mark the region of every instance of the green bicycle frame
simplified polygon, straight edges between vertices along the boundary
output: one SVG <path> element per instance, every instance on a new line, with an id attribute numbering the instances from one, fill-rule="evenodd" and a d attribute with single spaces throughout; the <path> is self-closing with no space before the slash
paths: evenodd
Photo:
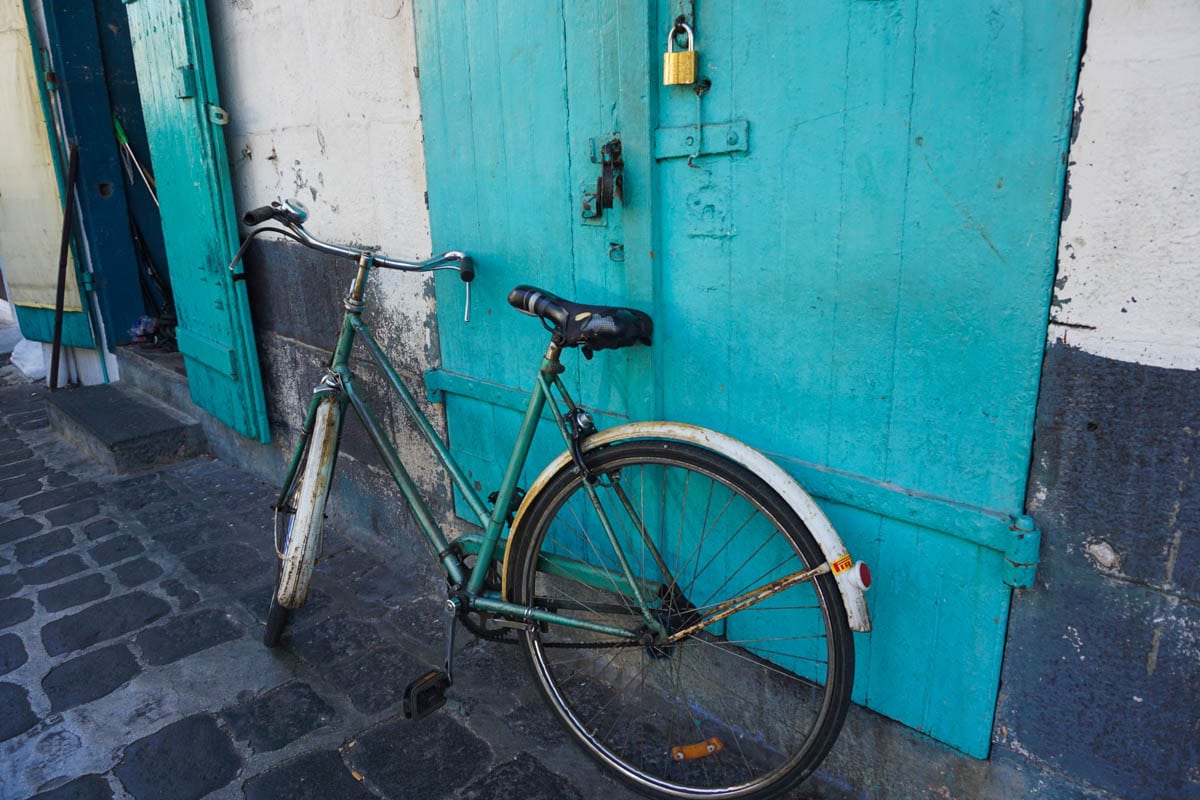
<path id="1" fill-rule="evenodd" d="M 454 458 L 361 318 L 365 285 L 373 260 L 369 253 L 360 258 L 357 274 L 345 301 L 346 312 L 328 372 L 313 394 L 297 446 L 283 484 L 289 487 L 300 466 L 319 404 L 332 393 L 343 408 L 348 402 L 359 417 L 402 495 L 409 504 L 420 532 L 425 536 L 452 585 L 460 588 L 460 599 L 471 609 L 493 613 L 516 621 L 558 624 L 633 640 L 636 633 L 506 601 L 483 593 L 486 574 L 491 563 L 503 556 L 500 544 L 510 505 L 543 413 L 548 404 L 558 429 L 568 446 L 571 439 L 564 416 L 553 394 L 558 394 L 569 409 L 576 406 L 560 380 L 559 344 L 552 342 L 544 356 L 494 505 L 490 511 Z M 450 543 L 372 409 L 358 389 L 348 363 L 354 342 L 360 340 L 415 426 L 466 501 L 483 530 L 482 536 L 467 535 Z M 656 586 L 636 577 L 617 546 L 621 567 L 621 574 L 569 559 L 543 555 L 538 567 L 602 588 L 625 590 L 641 611 L 643 621 L 661 633 L 661 624 L 651 615 L 644 598 L 653 597 Z M 611 542 L 617 542 L 611 525 L 589 484 L 587 488 Z M 477 559 L 468 573 L 459 552 L 475 554 Z"/>

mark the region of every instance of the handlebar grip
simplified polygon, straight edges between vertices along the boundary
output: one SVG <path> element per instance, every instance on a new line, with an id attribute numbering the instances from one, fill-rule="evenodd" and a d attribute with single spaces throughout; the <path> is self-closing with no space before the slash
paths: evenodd
<path id="1" fill-rule="evenodd" d="M 245 213 L 242 219 L 244 224 L 251 226 L 257 225 L 274 218 L 276 211 L 274 207 L 267 205 L 252 210 Z"/>
<path id="2" fill-rule="evenodd" d="M 475 267 L 473 259 L 467 255 L 463 255 L 460 260 L 460 265 L 459 276 L 464 283 L 468 283 L 474 280 L 475 274 Z"/>

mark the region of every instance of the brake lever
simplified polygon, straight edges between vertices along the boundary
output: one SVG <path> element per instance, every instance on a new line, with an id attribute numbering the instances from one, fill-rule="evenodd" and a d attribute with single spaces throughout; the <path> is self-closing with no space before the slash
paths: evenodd
<path id="1" fill-rule="evenodd" d="M 254 238 L 263 233 L 275 233 L 283 235 L 301 243 L 300 237 L 293 232 L 284 228 L 266 227 L 261 227 L 253 230 L 242 243 L 227 268 L 230 272 L 234 272 L 236 266 L 243 258 L 250 244 Z M 234 273 L 233 280 L 245 280 L 245 271 L 239 273 Z"/>

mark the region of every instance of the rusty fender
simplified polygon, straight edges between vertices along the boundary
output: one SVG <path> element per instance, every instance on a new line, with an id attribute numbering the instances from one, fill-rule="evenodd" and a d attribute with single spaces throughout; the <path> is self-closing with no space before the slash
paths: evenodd
<path id="1" fill-rule="evenodd" d="M 830 566 L 849 562 L 849 552 L 828 519 L 815 502 L 788 473 L 760 452 L 726 435 L 704 428 L 681 423 L 656 421 L 630 423 L 603 430 L 589 437 L 582 445 L 585 452 L 622 441 L 645 439 L 676 441 L 701 447 L 727 457 L 764 479 L 787 503 L 805 524 L 817 542 Z M 859 632 L 870 632 L 871 624 L 863 589 L 854 575 L 855 570 L 835 571 L 835 579 L 845 607 L 850 628 Z M 542 471 L 526 493 L 513 521 L 512 530 L 518 530 L 524 516 L 553 475 L 570 464 L 572 460 L 569 452 L 564 451 Z M 509 558 L 512 541 L 516 538 L 510 536 L 505 554 L 505 564 Z"/>

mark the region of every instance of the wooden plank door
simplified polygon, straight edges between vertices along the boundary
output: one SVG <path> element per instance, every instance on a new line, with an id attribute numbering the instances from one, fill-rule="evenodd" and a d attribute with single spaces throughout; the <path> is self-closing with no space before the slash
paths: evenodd
<path id="1" fill-rule="evenodd" d="M 416 5 L 421 89 L 434 249 L 468 249 L 477 260 L 471 322 L 463 323 L 463 286 L 453 275 L 440 275 L 437 287 L 441 368 L 427 380 L 434 396 L 445 401 L 454 452 L 485 495 L 499 485 L 527 397 L 550 337 L 539 323 L 511 308 L 505 301 L 510 288 L 524 282 L 585 303 L 630 303 L 621 202 L 597 216 L 584 217 L 585 194 L 596 192 L 604 144 L 623 135 L 616 95 L 619 76 L 616 49 L 601 44 L 616 39 L 618 21 L 605 4 L 543 0 L 513 5 L 459 0 Z M 576 352 L 566 355 L 567 380 L 578 400 L 593 409 L 606 424 L 627 419 L 631 407 L 647 408 L 650 395 L 646 381 L 630 379 L 631 374 L 648 374 L 649 354 L 635 349 L 598 353 L 584 369 Z M 523 477 L 525 487 L 563 443 L 545 430 L 531 457 L 532 473 Z"/>
<path id="2" fill-rule="evenodd" d="M 473 377 L 457 384 L 497 398 L 533 368 L 542 334 L 503 304 L 509 286 L 524 281 L 651 309 L 656 321 L 655 347 L 613 353 L 583 377 L 601 387 L 587 399 L 604 410 L 704 424 L 730 433 L 771 454 L 817 496 L 855 553 L 875 566 L 874 634 L 857 637 L 856 700 L 975 756 L 987 755 L 1017 551 L 1030 537 L 1022 513 L 1084 4 L 1005 0 L 970 5 L 943 0 L 849 0 L 837 3 L 563 0 L 504 14 L 492 3 L 418 3 L 418 38 L 434 245 L 481 252 L 476 319 L 468 329 L 456 320 L 459 287 L 447 278 L 437 287 L 444 370 Z M 579 220 L 578 192 L 590 166 L 587 140 L 611 121 L 623 140 L 626 198 L 602 234 Z M 478 465 L 506 449 L 493 404 L 469 415 L 452 395 L 447 404 L 452 445 Z M 667 31 L 679 12 L 692 17 L 704 89 L 658 86 Z M 603 250 L 620 238 L 624 262 L 606 261 Z M 436 386 L 459 380 L 441 373 Z"/>
<path id="3" fill-rule="evenodd" d="M 860 639 L 855 699 L 978 757 L 988 753 L 1010 598 L 1007 559 L 1024 540 L 1023 507 L 1036 398 L 1054 268 L 1062 184 L 1084 3 L 906 1 L 755 4 L 753 13 L 733 0 L 695 2 L 700 72 L 712 85 L 699 101 L 690 86 L 659 92 L 658 198 L 661 264 L 659 373 L 665 416 L 710 424 L 765 450 L 817 493 L 853 552 L 876 567 L 877 586 L 869 596 L 876 632 Z M 680 130 L 703 133 L 694 155 L 677 145 Z M 668 16 L 679 3 L 660 0 L 660 14 Z"/>
<path id="4" fill-rule="evenodd" d="M 204 0 L 127 0 L 130 30 L 148 140 L 153 162 L 178 320 L 177 337 L 180 352 L 184 355 L 192 400 L 243 435 L 264 442 L 269 441 L 269 428 L 245 286 L 225 269 L 237 248 L 237 232 L 222 127 L 227 118 L 218 103 Z"/>

